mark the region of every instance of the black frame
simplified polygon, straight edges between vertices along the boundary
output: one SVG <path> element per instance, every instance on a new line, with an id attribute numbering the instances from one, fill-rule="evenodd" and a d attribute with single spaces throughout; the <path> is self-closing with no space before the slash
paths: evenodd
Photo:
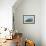
<path id="1" fill-rule="evenodd" d="M 23 24 L 35 24 L 35 15 L 23 15 Z M 33 16 L 34 18 L 34 23 L 24 23 L 24 16 Z"/>

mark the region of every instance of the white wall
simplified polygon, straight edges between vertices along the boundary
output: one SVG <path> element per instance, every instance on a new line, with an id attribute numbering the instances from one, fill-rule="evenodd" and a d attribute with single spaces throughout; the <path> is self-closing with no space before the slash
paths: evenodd
<path id="1" fill-rule="evenodd" d="M 18 31 L 23 33 L 25 38 L 28 37 L 26 38 L 31 39 L 35 41 L 36 45 L 37 46 L 41 46 L 41 13 L 40 15 L 41 11 L 41 1 L 39 0 L 23 0 L 22 4 L 21 2 L 20 4 L 17 8 L 15 4 L 14 6 L 16 7 L 13 8 L 14 12 L 15 19 L 14 17 L 15 21 L 15 27 Z M 35 24 L 23 24 L 23 15 L 35 15 Z"/>
<path id="2" fill-rule="evenodd" d="M 15 0 L 0 0 L 0 27 L 6 27 L 10 29 L 12 28 L 12 8 L 13 4 L 17 1 Z"/>
<path id="3" fill-rule="evenodd" d="M 42 39 L 41 38 L 42 42 L 42 46 L 46 46 L 46 0 L 42 0 L 41 3 L 41 37 Z"/>
<path id="4" fill-rule="evenodd" d="M 25 4 L 25 1 L 24 1 L 24 4 L 20 5 L 20 7 L 16 9 L 15 9 L 15 15 L 17 15 L 16 17 L 15 17 L 16 21 L 15 20 L 16 24 L 15 24 L 17 29 L 18 29 L 18 31 L 23 32 L 23 33 L 25 36 L 28 36 L 26 35 L 26 32 L 28 35 L 31 35 L 31 38 L 33 38 L 33 36 L 35 41 L 37 41 L 37 39 L 34 38 L 38 38 L 38 37 L 36 37 L 36 35 L 35 32 L 40 32 L 40 31 L 37 31 L 40 30 L 40 28 L 38 28 L 39 27 L 38 22 L 40 22 L 39 20 L 40 20 L 39 18 L 40 18 L 40 16 L 38 16 L 38 13 L 36 18 L 38 21 L 36 24 L 33 24 L 31 25 L 31 24 L 23 24 L 23 16 L 20 16 L 24 14 L 33 14 L 31 13 L 30 9 L 32 9 L 29 4 L 29 8 L 27 6 L 25 6 L 27 3 Z M 7 27 L 9 28 L 9 27 L 12 28 L 12 6 L 13 6 L 13 4 L 16 2 L 16 0 L 0 0 L 0 26 Z M 43 36 L 41 37 L 42 38 L 42 46 L 46 46 L 46 0 L 42 0 L 42 15 L 41 15 L 41 20 L 42 21 L 41 24 L 42 26 L 41 26 L 42 28 L 41 28 L 42 30 L 41 30 L 41 36 Z M 22 5 L 25 5 L 22 7 Z M 38 9 L 39 9 L 39 6 L 38 6 Z M 40 39 L 40 36 L 38 35 Z M 35 2 L 34 0 L 33 2 Z M 39 3 L 37 3 L 39 5 Z M 17 12 L 18 14 L 16 14 Z M 36 25 L 36 27 L 34 27 Z M 34 31 L 32 31 L 34 29 Z M 20 11 L 21 8 L 21 11 Z M 26 10 L 27 10 L 27 13 Z M 37 27 L 37 30 L 36 27 Z M 36 14 L 34 13 L 34 14 Z M 37 17 L 39 17 L 37 18 Z M 28 28 L 28 27 L 30 27 Z M 37 2 L 37 1 L 36 1 Z M 30 4 L 30 3 L 29 3 Z M 35 4 L 34 4 L 35 5 Z M 34 6 L 33 7 L 34 7 Z M 37 7 L 36 7 L 37 8 Z M 34 8 L 33 8 L 34 9 Z M 37 10 L 36 10 L 37 11 Z M 30 12 L 29 11 L 30 11 Z M 18 15 L 19 14 L 19 15 Z M 44 18 L 44 19 L 43 19 Z M 30 28 L 31 28 L 31 29 Z M 35 29 L 34 28 L 35 28 Z M 36 31 L 35 31 L 36 30 Z"/>

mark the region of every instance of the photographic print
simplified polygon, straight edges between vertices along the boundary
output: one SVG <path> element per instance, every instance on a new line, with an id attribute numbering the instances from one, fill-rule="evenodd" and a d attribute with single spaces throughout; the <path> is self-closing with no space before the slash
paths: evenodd
<path id="1" fill-rule="evenodd" d="M 35 24 L 35 15 L 23 15 L 23 23 L 26 24 Z"/>

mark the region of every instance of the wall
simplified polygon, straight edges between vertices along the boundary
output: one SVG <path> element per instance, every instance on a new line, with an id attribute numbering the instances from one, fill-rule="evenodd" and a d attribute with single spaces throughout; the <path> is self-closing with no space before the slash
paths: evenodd
<path id="1" fill-rule="evenodd" d="M 20 5 L 17 9 L 14 9 L 15 10 L 15 12 L 14 11 L 15 15 L 17 15 L 15 18 L 16 19 L 16 23 L 15 24 L 18 31 L 23 32 L 23 33 L 25 36 L 23 37 L 27 36 L 26 33 L 29 35 L 30 34 L 31 35 L 31 40 L 33 37 L 34 36 L 35 39 L 34 39 L 36 41 L 38 40 L 37 37 L 36 37 L 35 32 L 37 32 L 37 31 L 35 31 L 36 30 L 39 30 L 35 28 L 39 28 L 35 26 L 35 27 L 33 27 L 35 24 L 23 24 L 23 16 L 20 16 L 24 14 L 31 14 L 31 12 L 28 12 L 28 11 L 30 11 L 31 8 L 29 4 L 29 10 L 25 8 L 28 8 L 27 6 L 24 6 L 22 7 L 22 5 L 26 5 L 24 0 L 24 4 Z M 13 4 L 16 2 L 16 0 L 0 0 L 0 26 L 7 27 L 11 29 L 12 28 L 12 6 L 13 6 Z M 42 28 L 41 28 L 42 30 L 41 30 L 41 37 L 42 39 L 41 40 L 42 40 L 42 46 L 46 46 L 46 36 L 45 35 L 46 35 L 46 0 L 42 0 L 42 6 L 41 6 L 42 8 L 41 9 L 42 9 L 41 22 L 42 24 L 41 25 Z M 40 16 L 35 17 L 37 18 L 36 20 L 38 20 L 39 21 L 40 19 L 38 19 L 38 17 L 40 18 Z M 32 31 L 29 30 L 36 29 Z M 31 29 L 27 27 L 31 27 Z M 24 9 L 25 9 L 25 12 L 24 12 Z M 19 13 L 19 15 L 16 14 Z M 16 8 L 16 6 L 14 8 Z M 22 10 L 20 11 L 20 9 Z M 39 33 L 40 31 L 38 31 Z M 32 1 L 35 2 L 35 1 Z M 33 6 L 35 7 L 34 5 Z M 27 13 L 26 10 L 27 10 Z M 23 7 L 25 7 L 23 8 Z M 17 23 L 17 22 L 19 22 Z M 36 25 L 38 25 L 36 24 Z M 30 4 L 30 3 L 29 3 Z M 21 7 L 20 6 L 21 6 Z M 20 8 L 19 7 L 20 7 Z M 20 11 L 20 12 L 19 12 Z M 28 30 L 27 29 L 28 29 Z M 28 33 L 27 32 L 28 32 Z M 35 35 L 35 36 L 34 35 Z M 40 38 L 40 37 L 39 38 Z"/>
<path id="2" fill-rule="evenodd" d="M 36 46 L 41 46 L 41 13 L 40 15 L 41 11 L 41 1 L 39 0 L 23 0 L 23 3 L 22 1 L 18 7 L 15 6 L 17 5 L 13 5 L 16 7 L 13 7 L 14 16 L 15 18 L 14 17 L 15 21 L 14 24 L 15 22 L 15 28 L 19 31 L 17 32 L 22 32 L 23 33 L 23 37 L 26 38 L 34 40 L 36 44 Z M 23 15 L 35 15 L 35 24 L 23 24 Z"/>
<path id="3" fill-rule="evenodd" d="M 6 27 L 10 29 L 12 29 L 12 8 L 13 4 L 17 1 L 15 0 L 0 0 L 0 27 Z"/>
<path id="4" fill-rule="evenodd" d="M 41 3 L 41 34 L 42 46 L 46 46 L 46 0 L 42 0 Z"/>

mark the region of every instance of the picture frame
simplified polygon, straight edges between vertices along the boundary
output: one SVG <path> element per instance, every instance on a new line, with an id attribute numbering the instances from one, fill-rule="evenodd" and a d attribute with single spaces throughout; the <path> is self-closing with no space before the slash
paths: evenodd
<path id="1" fill-rule="evenodd" d="M 23 24 L 35 24 L 35 15 L 23 15 Z"/>

